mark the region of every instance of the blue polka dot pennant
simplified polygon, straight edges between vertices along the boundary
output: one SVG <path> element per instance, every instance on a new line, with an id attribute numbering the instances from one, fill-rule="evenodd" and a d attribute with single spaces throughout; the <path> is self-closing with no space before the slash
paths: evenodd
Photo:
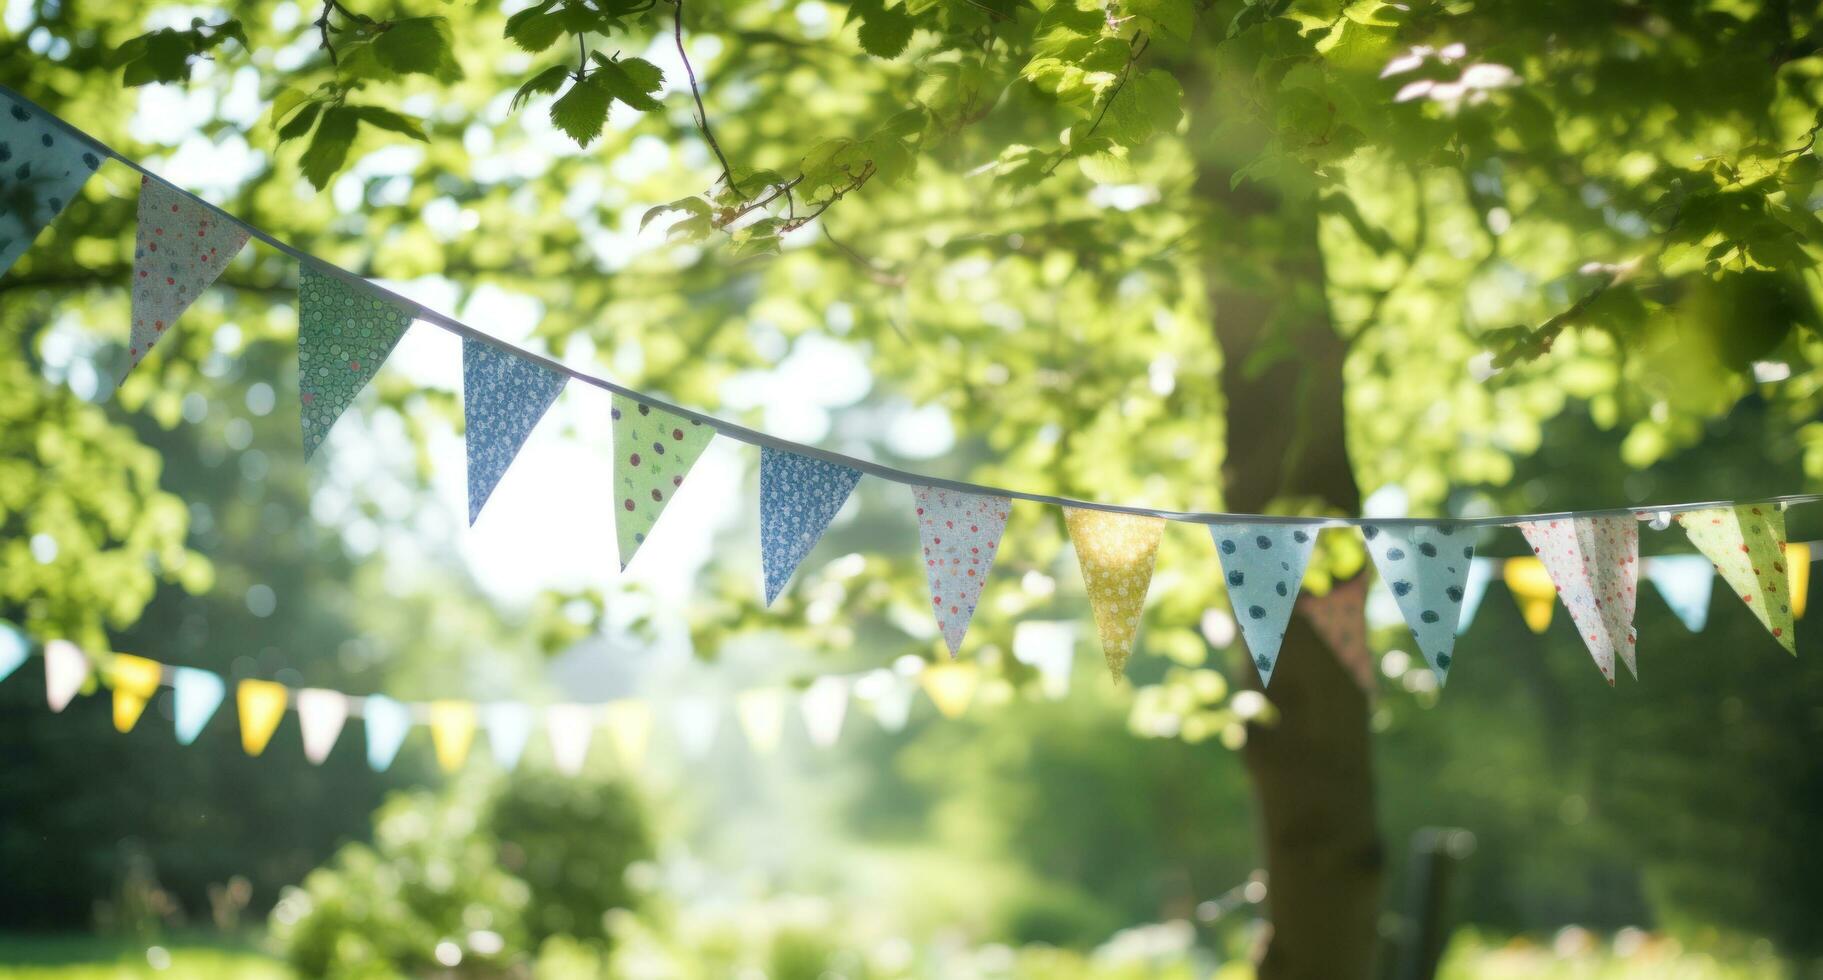
<path id="1" fill-rule="evenodd" d="M 1254 665 L 1264 686 L 1269 684 L 1316 537 L 1315 527 L 1291 525 L 1229 525 L 1210 525 L 1234 617 L 1239 625 Z"/>
<path id="2" fill-rule="evenodd" d="M 1449 525 L 1362 525 L 1362 533 L 1379 574 L 1395 598 L 1419 648 L 1441 684 L 1445 682 L 1453 655 L 1453 644 L 1474 551 L 1472 533 Z"/>
<path id="3" fill-rule="evenodd" d="M 819 459 L 762 447 L 760 482 L 760 527 L 766 603 L 770 605 L 779 595 L 801 561 L 810 552 L 851 493 L 860 478 L 860 471 Z"/>
<path id="4" fill-rule="evenodd" d="M 0 93 L 0 276 L 10 269 L 44 227 L 57 217 L 101 164 L 96 148 L 73 136 L 50 117 Z"/>
<path id="5" fill-rule="evenodd" d="M 468 471 L 469 518 L 471 525 L 527 438 L 562 390 L 567 376 L 500 348 L 469 338 L 463 338 L 464 392 Z"/>

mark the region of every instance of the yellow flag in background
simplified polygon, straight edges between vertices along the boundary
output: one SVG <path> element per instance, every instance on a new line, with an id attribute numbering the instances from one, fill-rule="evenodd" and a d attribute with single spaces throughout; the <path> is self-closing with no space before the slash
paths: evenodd
<path id="1" fill-rule="evenodd" d="M 1535 633 L 1542 634 L 1547 630 L 1552 620 L 1557 598 L 1556 588 L 1542 561 L 1532 555 L 1505 560 L 1503 579 L 1519 607 L 1526 625 Z"/>
<path id="2" fill-rule="evenodd" d="M 1097 510 L 1065 508 L 1066 525 L 1077 555 L 1109 670 L 1116 679 L 1120 678 L 1134 645 L 1165 522 L 1160 518 Z"/>
<path id="3" fill-rule="evenodd" d="M 259 680 L 242 680 L 237 687 L 236 698 L 244 750 L 251 756 L 261 755 L 281 721 L 288 702 L 289 692 L 285 686 L 276 682 Z"/>
<path id="4" fill-rule="evenodd" d="M 976 693 L 980 677 L 977 664 L 967 661 L 934 664 L 924 670 L 920 676 L 923 688 L 941 714 L 947 718 L 956 718 L 965 713 Z"/>
<path id="5" fill-rule="evenodd" d="M 453 772 L 463 765 L 473 740 L 477 724 L 477 713 L 473 704 L 465 701 L 444 700 L 433 702 L 430 706 L 429 723 L 435 752 L 440 768 L 446 772 Z"/>
<path id="6" fill-rule="evenodd" d="M 1808 543 L 1789 543 L 1786 549 L 1786 563 L 1788 567 L 1791 604 L 1795 618 L 1803 618 L 1807 604 L 1807 596 L 1811 559 L 1811 549 Z"/>
<path id="7" fill-rule="evenodd" d="M 602 720 L 622 766 L 629 770 L 639 770 L 645 756 L 651 725 L 651 709 L 645 702 L 636 700 L 621 700 L 606 704 L 602 710 Z"/>
<path id="8" fill-rule="evenodd" d="M 162 675 L 162 667 L 158 662 L 129 654 L 115 654 L 108 674 L 113 690 L 113 721 L 118 732 L 127 733 L 134 727 L 149 700 L 155 695 Z"/>

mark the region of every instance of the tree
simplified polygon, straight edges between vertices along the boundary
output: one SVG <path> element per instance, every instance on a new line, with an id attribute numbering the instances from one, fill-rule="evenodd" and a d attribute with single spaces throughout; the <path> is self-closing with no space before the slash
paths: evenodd
<path id="1" fill-rule="evenodd" d="M 1353 514 L 1361 493 L 1397 483 L 1413 512 L 1613 504 L 1567 474 L 1545 479 L 1538 501 L 1507 485 L 1572 398 L 1620 439 L 1621 461 L 1643 470 L 1698 442 L 1706 424 L 1755 394 L 1800 432 L 1808 476 L 1823 472 L 1816 379 L 1818 43 L 1806 5 L 1558 3 L 1497 7 L 1367 0 L 865 1 L 779 13 L 769 4 L 548 0 L 506 14 L 490 3 L 429 16 L 331 0 L 318 9 L 254 3 L 234 22 L 162 28 L 81 4 L 37 5 L 9 42 L 1 78 L 132 154 L 157 148 L 126 137 L 118 87 L 157 81 L 222 96 L 239 84 L 258 89 L 277 152 L 232 186 L 231 211 L 358 272 L 498 285 L 544 303 L 539 339 L 556 351 L 586 339 L 623 381 L 713 409 L 731 373 L 776 361 L 804 337 L 827 333 L 863 352 L 886 397 L 942 407 L 967 440 L 955 475 L 1024 489 L 1187 509 Z M 1274 935 L 1267 976 L 1363 976 L 1369 967 L 1379 876 L 1365 702 L 1303 627 L 1294 627 L 1271 692 L 1277 724 L 1243 730 L 1272 878 Z M 1220 598 L 1200 528 L 1168 535 L 1142 643 L 1190 666 L 1211 656 L 1195 624 Z M 1060 602 L 1018 572 L 1056 573 L 1062 528 L 1026 519 L 996 571 L 970 642 L 984 661 L 1003 661 L 1013 620 Z M 0 286 L 0 294 L 125 281 L 122 224 L 88 224 L 79 210 Z M 917 569 L 880 558 L 847 607 L 854 628 L 933 655 L 937 644 L 891 611 L 922 606 Z M 822 642 L 854 637 L 801 619 L 801 600 L 762 614 L 739 578 L 697 614 L 704 649 L 728 631 L 784 623 Z M 122 390 L 127 408 L 182 389 L 186 359 L 171 351 Z M 1359 570 L 1359 547 L 1330 534 L 1306 584 L 1318 590 Z M 1233 733 L 1240 718 L 1218 701 L 1181 718 L 1186 739 Z M 66 585 L 47 582 L 20 599 L 71 609 L 66 629 L 95 628 Z M 229 285 L 275 291 L 288 274 L 265 258 Z M 246 104 L 217 98 L 213 134 L 252 122 Z M 1143 691 L 1178 677 L 1142 658 L 1133 674 Z M 10 327 L 22 339 L 42 335 L 43 320 Z"/>

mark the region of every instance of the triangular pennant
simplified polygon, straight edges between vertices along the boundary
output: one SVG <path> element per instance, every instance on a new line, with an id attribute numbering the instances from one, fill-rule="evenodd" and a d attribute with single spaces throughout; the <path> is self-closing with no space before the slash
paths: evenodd
<path id="1" fill-rule="evenodd" d="M 1680 513 L 1677 518 L 1698 550 L 1711 560 L 1723 578 L 1783 647 L 1796 655 L 1789 573 L 1785 561 L 1786 544 L 1784 514 L 1775 504 L 1749 504 Z"/>
<path id="2" fill-rule="evenodd" d="M 59 214 L 101 164 L 98 150 L 57 124 L 49 115 L 28 107 L 4 93 L 0 98 L 0 181 L 0 276 L 5 274 L 30 245 L 37 234 Z"/>
<path id="3" fill-rule="evenodd" d="M 1668 555 L 1644 559 L 1643 566 L 1646 577 L 1655 585 L 1669 607 L 1691 632 L 1701 632 L 1705 627 L 1713 591 L 1715 566 L 1703 555 Z"/>
<path id="4" fill-rule="evenodd" d="M 1013 655 L 1018 661 L 1033 667 L 1038 671 L 1045 696 L 1052 699 L 1062 699 L 1068 695 L 1073 666 L 1078 624 L 1071 622 L 1026 621 L 1016 625 L 1013 641 Z"/>
<path id="5" fill-rule="evenodd" d="M 295 705 L 306 759 L 313 765 L 319 765 L 324 761 L 336 742 L 349 714 L 348 698 L 342 693 L 325 689 L 307 688 L 298 690 Z"/>
<path id="6" fill-rule="evenodd" d="M 980 673 L 976 664 L 968 661 L 934 664 L 920 674 L 923 689 L 941 714 L 947 718 L 954 719 L 964 714 L 973 700 L 979 685 Z"/>
<path id="7" fill-rule="evenodd" d="M 223 701 L 226 693 L 226 685 L 220 676 L 211 672 L 185 667 L 175 667 L 172 676 L 175 738 L 181 746 L 192 744 Z"/>
<path id="8" fill-rule="evenodd" d="M 486 733 L 492 757 L 501 768 L 510 771 L 515 768 L 528 741 L 534 720 L 534 713 L 528 705 L 512 702 L 498 702 L 481 707 L 481 722 Z"/>
<path id="9" fill-rule="evenodd" d="M 555 766 L 562 774 L 574 776 L 581 772 L 586 760 L 593 734 L 594 722 L 593 714 L 588 706 L 577 704 L 557 704 L 547 707 L 545 714 L 547 734 Z"/>
<path id="10" fill-rule="evenodd" d="M 1154 517 L 1098 510 L 1065 508 L 1066 527 L 1075 549 L 1102 644 L 1105 660 L 1112 676 L 1119 680 L 1132 651 L 1162 535 L 1164 520 Z"/>
<path id="11" fill-rule="evenodd" d="M 1789 574 L 1791 605 L 1795 619 L 1803 619 L 1806 610 L 1811 561 L 1811 549 L 1809 543 L 1787 543 L 1785 555 Z"/>
<path id="12" fill-rule="evenodd" d="M 675 700 L 670 708 L 677 740 L 685 756 L 692 759 L 697 759 L 706 755 L 713 745 L 719 724 L 719 713 L 716 703 L 708 698 L 688 696 Z"/>
<path id="13" fill-rule="evenodd" d="M 882 729 L 889 732 L 900 732 L 907 723 L 915 689 L 909 681 L 890 670 L 878 669 L 863 675 L 855 681 L 853 689 L 856 698 L 869 706 Z"/>
<path id="14" fill-rule="evenodd" d="M 810 743 L 819 748 L 830 748 L 837 742 L 845 717 L 849 698 L 850 686 L 848 680 L 833 676 L 822 676 L 813 681 L 800 695 L 799 706 Z"/>
<path id="15" fill-rule="evenodd" d="M 615 502 L 614 506 L 621 570 L 625 570 L 696 461 L 715 435 L 713 429 L 695 421 L 657 409 L 645 403 L 616 393 L 612 400 Z"/>
<path id="16" fill-rule="evenodd" d="M 742 691 L 737 695 L 735 704 L 737 720 L 749 745 L 756 755 L 769 755 L 777 749 L 782 738 L 785 707 L 783 691 L 768 688 Z"/>
<path id="17" fill-rule="evenodd" d="M 1393 594 L 1417 644 L 1441 684 L 1445 683 L 1452 660 L 1456 628 L 1474 549 L 1472 535 L 1459 532 L 1453 525 L 1363 525 L 1362 533 L 1379 574 Z"/>
<path id="18" fill-rule="evenodd" d="M 1556 588 L 1542 561 L 1531 555 L 1504 560 L 1502 567 L 1502 579 L 1521 611 L 1522 619 L 1530 630 L 1536 634 L 1542 634 L 1549 628 L 1556 604 Z"/>
<path id="19" fill-rule="evenodd" d="M 637 771 L 643 764 L 650 737 L 651 723 L 651 708 L 644 700 L 626 699 L 608 703 L 602 707 L 602 721 L 620 764 L 626 771 Z"/>
<path id="20" fill-rule="evenodd" d="M 125 733 L 131 731 L 151 698 L 156 694 L 163 672 L 162 665 L 150 659 L 126 654 L 115 654 L 108 670 L 109 681 L 113 689 L 113 722 L 118 732 Z"/>
<path id="21" fill-rule="evenodd" d="M 260 756 L 282 719 L 289 699 L 289 690 L 281 683 L 261 680 L 241 680 L 237 686 L 236 696 L 243 748 L 248 756 Z"/>
<path id="22" fill-rule="evenodd" d="M 428 721 L 433 741 L 433 748 L 440 768 L 446 773 L 455 772 L 465 762 L 477 728 L 477 711 L 471 702 L 452 700 L 441 700 L 429 704 Z"/>
<path id="23" fill-rule="evenodd" d="M 4 681 L 25 662 L 29 655 L 29 643 L 24 633 L 12 624 L 4 621 L 0 621 L 0 681 Z"/>
<path id="24" fill-rule="evenodd" d="M 1483 558 L 1476 558 L 1471 561 L 1467 578 L 1464 583 L 1461 610 L 1456 631 L 1459 637 L 1469 629 L 1495 573 L 1495 561 Z"/>
<path id="25" fill-rule="evenodd" d="M 1268 686 L 1316 537 L 1315 528 L 1275 524 L 1249 525 L 1211 525 L 1209 529 L 1216 546 L 1231 606 L 1263 685 Z"/>
<path id="26" fill-rule="evenodd" d="M 1008 497 L 972 494 L 921 485 L 913 488 L 924 560 L 932 598 L 933 609 L 953 658 L 959 651 L 998 548 L 1010 511 L 1011 501 Z"/>
<path id="27" fill-rule="evenodd" d="M 131 294 L 131 326 L 129 348 L 129 371 L 148 355 L 156 343 L 175 327 L 179 317 L 221 274 L 250 238 L 245 227 L 159 180 L 142 175 Z"/>
<path id="28" fill-rule="evenodd" d="M 464 405 L 468 469 L 469 518 L 471 525 L 526 440 L 565 386 L 566 375 L 488 343 L 465 337 L 463 343 L 464 375 Z"/>
<path id="29" fill-rule="evenodd" d="M 1305 593 L 1298 597 L 1296 608 L 1309 622 L 1340 663 L 1370 697 L 1377 693 L 1374 656 L 1367 643 L 1365 613 L 1368 578 L 1367 574 L 1357 574 L 1353 579 L 1332 586 L 1329 592 L 1321 596 Z"/>
<path id="30" fill-rule="evenodd" d="M 1612 686 L 1616 652 L 1636 677 L 1634 617 L 1638 566 L 1638 521 L 1629 517 L 1577 517 L 1522 523 L 1517 525 L 1552 580 L 1555 593 L 1567 609 L 1599 670 Z"/>
<path id="31" fill-rule="evenodd" d="M 413 322 L 413 315 L 371 289 L 366 289 L 339 275 L 321 273 L 307 263 L 300 268 L 298 295 L 298 353 L 301 427 L 305 459 L 311 458 L 326 438 L 331 427 L 376 373 Z"/>
<path id="32" fill-rule="evenodd" d="M 860 478 L 860 471 L 816 458 L 762 447 L 760 479 L 760 527 L 766 605 L 772 603 L 845 503 Z"/>
<path id="33" fill-rule="evenodd" d="M 44 649 L 46 694 L 49 706 L 53 712 L 61 712 L 84 686 L 90 675 L 90 664 L 85 654 L 74 644 L 66 640 L 56 639 L 47 642 Z"/>
<path id="34" fill-rule="evenodd" d="M 367 696 L 363 701 L 362 716 L 366 739 L 367 758 L 370 768 L 376 772 L 385 772 L 394 761 L 412 725 L 411 713 L 408 706 L 387 696 L 376 694 Z"/>

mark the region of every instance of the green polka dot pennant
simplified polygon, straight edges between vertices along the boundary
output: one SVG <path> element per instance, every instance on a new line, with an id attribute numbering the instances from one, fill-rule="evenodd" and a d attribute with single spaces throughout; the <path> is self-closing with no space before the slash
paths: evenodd
<path id="1" fill-rule="evenodd" d="M 614 481 L 618 550 L 622 571 L 628 566 L 704 449 L 713 438 L 714 430 L 697 422 L 659 410 L 636 399 L 617 394 L 611 399 L 615 450 Z"/>
<path id="2" fill-rule="evenodd" d="M 1773 636 L 1789 652 L 1796 654 L 1789 574 L 1786 564 L 1786 538 L 1784 514 L 1775 504 L 1749 504 L 1685 512 L 1676 516 L 1694 545 L 1712 562 L 1723 578 Z"/>
<path id="3" fill-rule="evenodd" d="M 305 455 L 308 460 L 324 440 L 333 424 L 377 371 L 413 322 L 413 316 L 387 299 L 336 276 L 326 275 L 305 266 L 300 270 L 298 358 L 302 432 Z"/>

